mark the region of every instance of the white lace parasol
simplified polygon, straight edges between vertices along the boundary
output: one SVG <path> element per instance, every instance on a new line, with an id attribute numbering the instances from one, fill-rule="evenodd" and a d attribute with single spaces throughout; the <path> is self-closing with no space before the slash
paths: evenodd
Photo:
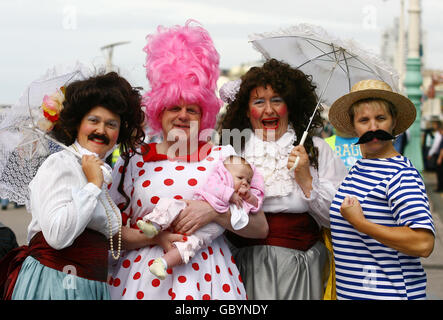
<path id="1" fill-rule="evenodd" d="M 28 185 L 36 173 L 41 164 L 49 155 L 67 147 L 55 140 L 38 125 L 44 118 L 41 106 L 45 95 L 50 95 L 60 90 L 61 87 L 66 86 L 73 81 L 86 79 L 90 72 L 84 65 L 77 63 L 73 66 L 56 66 L 50 69 L 41 77 L 30 84 L 26 89 L 16 104 L 6 110 L 0 118 L 0 198 L 6 198 L 18 204 L 26 204 L 29 199 Z"/>
<path id="2" fill-rule="evenodd" d="M 370 50 L 363 47 L 352 39 L 341 39 L 319 26 L 303 23 L 290 27 L 271 32 L 253 34 L 249 36 L 250 41 L 255 49 L 261 53 L 266 60 L 273 58 L 283 61 L 313 77 L 313 81 L 317 86 L 318 94 L 324 104 L 331 105 L 338 98 L 350 92 L 352 86 L 360 80 L 373 79 L 381 80 L 389 84 L 398 93 L 398 75 L 395 69 L 384 61 L 376 54 Z"/>

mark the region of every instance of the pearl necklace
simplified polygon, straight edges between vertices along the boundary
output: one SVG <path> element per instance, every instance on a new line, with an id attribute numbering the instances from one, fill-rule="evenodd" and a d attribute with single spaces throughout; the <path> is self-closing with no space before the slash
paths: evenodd
<path id="1" fill-rule="evenodd" d="M 101 203 L 105 211 L 107 217 L 109 234 L 110 248 L 111 254 L 114 259 L 117 260 L 119 259 L 121 251 L 122 226 L 122 219 L 119 211 L 115 205 L 106 189 L 104 191 L 108 202 L 113 210 L 114 213 L 118 222 L 118 235 L 117 254 L 113 253 L 115 252 L 113 243 L 112 228 L 112 224 L 111 220 L 112 214 L 110 214 L 104 202 L 99 195 L 98 199 Z M 75 145 L 71 145 L 75 150 L 75 151 L 79 152 Z"/>
<path id="2" fill-rule="evenodd" d="M 108 221 L 109 236 L 110 244 L 110 249 L 112 257 L 116 260 L 118 260 L 120 256 L 121 251 L 122 221 L 120 214 L 120 211 L 117 209 L 108 192 L 105 190 L 105 194 L 107 198 L 108 202 L 112 208 L 117 219 L 119 227 L 118 232 L 118 239 L 117 252 L 116 256 L 114 253 L 114 249 L 112 231 L 111 215 L 108 211 L 101 197 L 98 198 L 99 200 L 102 204 L 105 210 Z"/>

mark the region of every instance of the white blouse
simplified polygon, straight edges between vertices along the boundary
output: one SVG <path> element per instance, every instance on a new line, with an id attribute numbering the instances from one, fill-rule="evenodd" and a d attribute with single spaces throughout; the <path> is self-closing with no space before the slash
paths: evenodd
<path id="1" fill-rule="evenodd" d="M 318 148 L 318 170 L 311 166 L 310 171 L 313 179 L 312 184 L 312 190 L 309 198 L 307 198 L 295 180 L 292 173 L 287 169 L 287 164 L 290 152 L 294 147 L 293 143 L 296 139 L 295 133 L 293 129 L 289 128 L 287 132 L 275 142 L 267 142 L 252 134 L 250 139 L 246 143 L 243 155 L 248 161 L 255 165 L 264 177 L 265 183 L 265 197 L 262 209 L 266 212 L 275 213 L 281 212 L 294 213 L 309 212 L 320 226 L 329 227 L 329 209 L 333 198 L 342 181 L 348 173 L 343 162 L 323 139 L 317 137 L 313 137 L 314 146 Z"/>
<path id="2" fill-rule="evenodd" d="M 104 191 L 107 186 L 103 184 L 102 190 L 92 183 L 88 183 L 81 166 L 81 161 L 69 151 L 64 150 L 48 156 L 29 185 L 30 193 L 30 211 L 32 215 L 32 219 L 28 228 L 28 243 L 35 234 L 41 231 L 49 245 L 57 250 L 69 247 L 78 236 L 87 228 L 100 232 L 109 238 L 108 220 L 105 209 L 101 203 L 104 203 L 111 217 L 112 232 L 113 236 L 118 230 L 118 221 Z M 80 154 L 85 154 L 84 150 L 79 149 Z"/>

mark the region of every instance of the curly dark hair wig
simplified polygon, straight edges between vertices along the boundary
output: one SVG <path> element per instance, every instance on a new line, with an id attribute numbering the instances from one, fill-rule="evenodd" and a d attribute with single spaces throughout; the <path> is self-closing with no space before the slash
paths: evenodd
<path id="1" fill-rule="evenodd" d="M 296 136 L 300 139 L 308 124 L 316 106 L 318 100 L 315 90 L 316 86 L 312 82 L 312 77 L 304 74 L 301 70 L 295 69 L 288 64 L 271 58 L 260 67 L 253 67 L 245 74 L 241 78 L 242 82 L 240 88 L 235 97 L 235 100 L 227 106 L 225 114 L 221 118 L 218 130 L 221 135 L 223 129 L 252 129 L 247 113 L 249 106 L 250 94 L 252 90 L 258 87 L 265 87 L 269 86 L 282 98 L 286 104 L 288 109 L 288 120 L 295 130 Z M 318 168 L 318 150 L 313 144 L 312 137 L 315 133 L 315 129 L 324 126 L 320 114 L 322 109 L 320 106 L 312 121 L 304 146 L 309 156 L 310 162 L 315 168 Z"/>
<path id="2" fill-rule="evenodd" d="M 97 106 L 101 106 L 120 116 L 121 124 L 119 135 L 117 142 L 120 144 L 121 155 L 124 159 L 131 157 L 136 148 L 143 142 L 145 135 L 143 128 L 144 124 L 144 113 L 141 107 L 141 95 L 137 88 L 133 88 L 126 79 L 120 76 L 115 72 L 111 72 L 106 74 L 102 74 L 83 80 L 73 82 L 66 87 L 65 94 L 65 99 L 59 119 L 51 133 L 58 140 L 67 145 L 74 143 L 78 133 L 78 128 L 84 116 L 92 109 Z"/>

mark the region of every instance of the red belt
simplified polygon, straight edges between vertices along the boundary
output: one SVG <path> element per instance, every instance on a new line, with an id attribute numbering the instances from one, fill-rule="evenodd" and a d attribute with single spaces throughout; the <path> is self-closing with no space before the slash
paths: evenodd
<path id="1" fill-rule="evenodd" d="M 265 245 L 278 246 L 305 251 L 309 249 L 321 238 L 321 234 L 319 226 L 309 213 L 265 213 L 266 218 L 269 226 L 269 232 L 267 238 L 263 239 L 253 239 L 241 237 L 231 232 L 227 232 L 226 236 L 231 243 L 237 247 L 242 247 L 258 245 Z"/>
<path id="2" fill-rule="evenodd" d="M 11 251 L 0 261 L 0 294 L 2 298 L 7 300 L 11 299 L 13 291 L 22 263 L 28 256 L 32 256 L 42 264 L 50 268 L 64 272 L 68 265 L 70 271 L 75 270 L 75 275 L 82 278 L 103 282 L 107 282 L 107 269 L 108 259 L 107 238 L 101 233 L 87 228 L 81 235 L 77 237 L 71 246 L 60 250 L 56 250 L 49 245 L 44 238 L 42 232 L 37 233 L 30 242 L 29 246 L 22 246 Z"/>

